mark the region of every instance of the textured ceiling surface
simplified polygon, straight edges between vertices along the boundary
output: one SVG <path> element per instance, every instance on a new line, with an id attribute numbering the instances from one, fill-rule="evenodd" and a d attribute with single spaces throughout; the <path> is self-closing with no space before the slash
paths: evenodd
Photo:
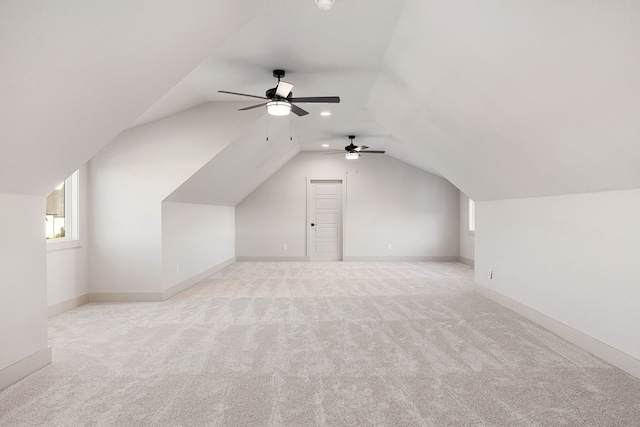
<path id="1" fill-rule="evenodd" d="M 0 5 L 0 93 L 0 139 L 5 165 L 0 172 L 0 193 L 43 194 L 122 132 L 209 102 L 246 102 L 246 107 L 260 101 L 217 93 L 223 90 L 259 95 L 276 84 L 271 72 L 278 67 L 288 72 L 284 80 L 294 84 L 294 96 L 341 96 L 341 104 L 300 106 L 311 112 L 308 116 L 280 118 L 295 136 L 295 149 L 257 150 L 254 163 L 268 162 L 275 166 L 298 150 L 318 150 L 323 142 L 336 149 L 347 145 L 346 135 L 357 134 L 358 142 L 446 178 L 476 200 L 527 197 L 640 187 L 640 25 L 640 3 L 616 0 L 607 2 L 569 0 L 564 2 L 337 0 L 330 11 L 320 11 L 311 0 L 242 0 L 233 2 L 188 0 L 95 3 L 75 1 L 54 5 L 44 1 L 4 2 Z M 196 175 L 188 193 L 199 193 Z M 248 130 L 245 138 L 256 138 L 257 129 Z M 330 117 L 320 117 L 319 112 L 332 111 Z M 215 172 L 200 171 L 203 178 Z M 232 144 L 249 144 L 241 139 Z"/>

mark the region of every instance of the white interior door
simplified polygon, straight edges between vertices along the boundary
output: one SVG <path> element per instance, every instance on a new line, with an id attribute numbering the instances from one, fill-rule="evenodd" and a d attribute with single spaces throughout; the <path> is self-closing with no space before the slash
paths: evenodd
<path id="1" fill-rule="evenodd" d="M 311 179 L 308 200 L 308 208 L 310 249 L 310 261 L 338 261 L 342 260 L 342 190 L 342 180 L 323 181 Z"/>

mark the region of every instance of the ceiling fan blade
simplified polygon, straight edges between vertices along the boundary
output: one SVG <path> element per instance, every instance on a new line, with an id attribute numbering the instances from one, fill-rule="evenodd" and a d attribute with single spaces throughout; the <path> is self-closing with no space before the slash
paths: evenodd
<path id="1" fill-rule="evenodd" d="M 369 148 L 368 146 L 359 146 L 355 148 L 354 151 L 359 152 L 362 150 L 365 150 Z"/>
<path id="2" fill-rule="evenodd" d="M 378 154 L 383 154 L 386 152 L 384 151 L 380 151 L 372 150 L 370 151 L 361 151 L 361 153 L 365 153 Z"/>
<path id="3" fill-rule="evenodd" d="M 268 103 L 260 103 L 262 104 L 257 104 L 252 106 L 239 109 L 238 111 L 243 111 L 252 109 L 265 106 Z"/>
<path id="4" fill-rule="evenodd" d="M 281 81 L 280 80 L 276 89 L 276 96 L 282 97 L 283 98 L 287 98 L 291 92 L 291 91 L 294 86 L 294 85 L 287 82 Z"/>
<path id="5" fill-rule="evenodd" d="M 217 91 L 220 93 L 236 95 L 249 97 L 261 99 L 270 99 L 265 97 L 252 95 L 240 93 L 225 91 Z"/>
<path id="6" fill-rule="evenodd" d="M 299 116 L 303 116 L 309 114 L 308 112 L 297 106 L 293 104 L 291 104 L 291 111 L 297 115 Z"/>
<path id="7" fill-rule="evenodd" d="M 306 103 L 339 103 L 341 99 L 337 96 L 328 96 L 326 97 L 307 97 L 291 98 L 290 100 L 291 102 Z"/>

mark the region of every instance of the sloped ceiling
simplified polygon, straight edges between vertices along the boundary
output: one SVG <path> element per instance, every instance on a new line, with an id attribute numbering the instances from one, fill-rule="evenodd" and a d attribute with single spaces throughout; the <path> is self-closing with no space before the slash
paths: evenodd
<path id="1" fill-rule="evenodd" d="M 235 206 L 296 155 L 301 150 L 296 137 L 294 139 L 287 121 L 279 120 L 271 120 L 271 127 L 265 122 L 271 118 L 266 115 L 251 126 L 237 140 L 233 141 L 164 200 L 171 202 L 206 204 L 225 206 Z M 265 131 L 266 127 L 269 128 L 267 136 Z"/>
<path id="2" fill-rule="evenodd" d="M 172 87 L 209 56 L 219 46 L 247 22 L 246 1 L 202 0 L 163 1 L 149 0 L 134 1 L 116 0 L 105 2 L 76 0 L 61 2 L 38 0 L 14 1 L 0 1 L 0 138 L 2 165 L 0 172 L 0 193 L 33 194 L 45 195 L 122 131 Z"/>
<path id="3" fill-rule="evenodd" d="M 423 1 L 406 1 L 367 106 L 369 113 L 407 146 L 414 155 L 408 161 L 417 165 L 432 167 L 467 194 L 478 200 L 526 197 L 640 187 L 640 2 L 533 1 L 529 2 Z"/>
<path id="4" fill-rule="evenodd" d="M 319 11 L 312 0 L 247 0 L 230 2 L 189 0 L 128 2 L 68 2 L 61 5 L 43 1 L 3 2 L 0 8 L 0 48 L 6 61 L 2 61 L 0 142 L 7 166 L 1 169 L 0 192 L 46 193 L 60 180 L 126 128 L 144 124 L 206 102 L 241 101 L 245 99 L 217 93 L 222 90 L 261 95 L 277 81 L 270 75 L 274 68 L 284 68 L 297 96 L 340 95 L 342 103 L 334 105 L 300 105 L 311 113 L 307 116 L 280 118 L 296 137 L 294 150 L 318 150 L 323 142 L 336 149 L 347 145 L 346 134 L 359 135 L 357 141 L 426 170 L 442 175 L 477 201 L 640 187 L 640 53 L 640 3 L 628 1 L 429 1 L 337 0 L 330 11 Z M 211 178 L 203 170 L 183 191 L 192 199 Z M 252 130 L 245 137 L 255 140 L 258 130 Z M 333 112 L 329 118 L 318 115 L 324 109 Z M 264 156 L 279 159 L 277 150 Z M 259 101 L 246 98 L 247 107 Z"/>

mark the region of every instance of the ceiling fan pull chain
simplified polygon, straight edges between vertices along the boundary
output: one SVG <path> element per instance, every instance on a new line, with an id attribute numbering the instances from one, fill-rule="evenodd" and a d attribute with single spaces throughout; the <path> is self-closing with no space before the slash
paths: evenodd
<path id="1" fill-rule="evenodd" d="M 269 141 L 268 134 L 269 133 L 268 122 L 269 118 L 268 120 L 269 115 L 267 114 L 266 116 L 265 114 L 266 131 L 266 139 L 267 143 Z"/>
<path id="2" fill-rule="evenodd" d="M 292 118 L 290 114 L 289 118 L 290 116 L 290 141 L 293 141 L 292 134 Z"/>

